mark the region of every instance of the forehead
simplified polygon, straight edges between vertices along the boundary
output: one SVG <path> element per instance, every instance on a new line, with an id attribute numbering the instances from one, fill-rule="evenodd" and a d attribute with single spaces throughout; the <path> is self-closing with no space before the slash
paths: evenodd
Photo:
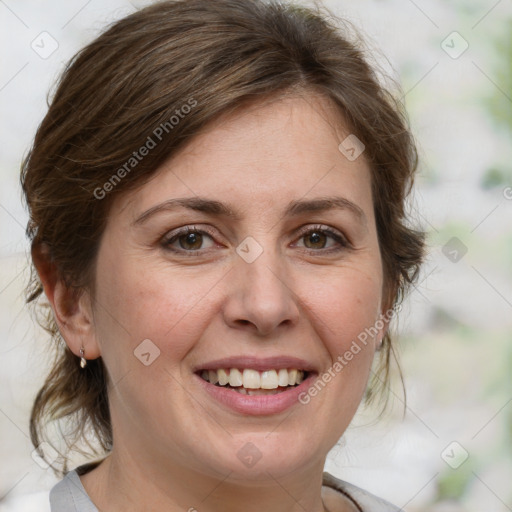
<path id="1" fill-rule="evenodd" d="M 138 189 L 119 198 L 118 213 L 125 213 L 133 221 L 137 214 L 157 203 L 173 197 L 197 196 L 208 197 L 232 204 L 236 211 L 249 209 L 256 205 L 273 208 L 280 203 L 286 203 L 301 198 L 332 195 L 339 192 L 363 208 L 371 208 L 370 168 L 362 155 L 354 161 L 348 160 L 337 147 L 350 133 L 336 107 L 322 96 L 303 95 L 282 98 L 248 107 L 223 117 L 212 123 L 179 152 L 158 168 L 150 181 Z"/>

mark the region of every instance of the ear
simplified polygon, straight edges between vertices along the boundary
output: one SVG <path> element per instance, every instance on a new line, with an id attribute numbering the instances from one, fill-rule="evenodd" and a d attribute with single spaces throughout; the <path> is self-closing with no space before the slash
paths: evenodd
<path id="1" fill-rule="evenodd" d="M 376 325 L 379 330 L 377 337 L 377 345 L 376 349 L 379 350 L 382 348 L 383 339 L 388 331 L 391 318 L 393 314 L 393 310 L 387 309 L 382 309 L 381 313 L 376 322 Z"/>
<path id="2" fill-rule="evenodd" d="M 399 310 L 401 306 L 393 307 L 394 297 L 394 293 L 385 293 L 384 297 L 385 299 L 382 304 L 380 308 L 380 315 L 376 320 L 375 325 L 378 329 L 378 333 L 376 336 L 377 344 L 376 349 L 380 350 L 382 346 L 382 341 L 389 329 L 390 324 L 391 320 Z"/>
<path id="3" fill-rule="evenodd" d="M 86 289 L 79 292 L 67 286 L 59 276 L 57 267 L 52 260 L 51 252 L 48 244 L 40 244 L 32 248 L 32 258 L 43 286 L 44 292 L 48 299 L 61 335 L 72 352 L 80 358 L 80 348 L 84 347 L 84 358 L 89 359 L 97 359 L 101 354 L 100 349 L 96 339 L 93 318 L 92 306 L 89 294 Z"/>

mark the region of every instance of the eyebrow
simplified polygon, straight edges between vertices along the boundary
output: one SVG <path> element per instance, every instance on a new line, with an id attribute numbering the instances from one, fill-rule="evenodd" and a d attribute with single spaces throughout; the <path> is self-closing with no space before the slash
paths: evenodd
<path id="1" fill-rule="evenodd" d="M 150 217 L 159 212 L 166 211 L 172 211 L 179 208 L 183 208 L 208 214 L 217 217 L 226 217 L 238 221 L 243 218 L 235 210 L 228 205 L 218 201 L 201 197 L 190 197 L 186 198 L 176 198 L 170 199 L 152 207 L 143 213 L 133 221 L 132 225 L 139 225 L 147 221 Z M 284 217 L 296 216 L 305 213 L 317 213 L 335 209 L 342 210 L 347 210 L 354 214 L 364 225 L 367 221 L 364 211 L 357 205 L 346 198 L 335 196 L 328 197 L 322 197 L 309 200 L 295 200 L 290 202 L 287 206 L 284 212 Z"/>

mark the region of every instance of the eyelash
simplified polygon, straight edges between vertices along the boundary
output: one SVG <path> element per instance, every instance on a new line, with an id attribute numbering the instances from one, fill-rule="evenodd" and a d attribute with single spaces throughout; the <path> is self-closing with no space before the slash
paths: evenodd
<path id="1" fill-rule="evenodd" d="M 305 249 L 309 254 L 317 253 L 329 254 L 352 248 L 352 246 L 345 236 L 329 228 L 319 225 L 312 225 L 303 230 L 299 234 L 299 239 L 303 238 L 307 235 L 313 232 L 319 232 L 329 236 L 339 244 L 339 247 L 324 249 Z M 170 236 L 166 237 L 162 240 L 162 244 L 165 250 L 187 257 L 198 257 L 202 255 L 201 250 L 188 250 L 171 248 L 170 244 L 177 240 L 182 236 L 192 233 L 207 235 L 213 239 L 214 235 L 210 231 L 193 226 L 188 226 L 177 231 Z"/>

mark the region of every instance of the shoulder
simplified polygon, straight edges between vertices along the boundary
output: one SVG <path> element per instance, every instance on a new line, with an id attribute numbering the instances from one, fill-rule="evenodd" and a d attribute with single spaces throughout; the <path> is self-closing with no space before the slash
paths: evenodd
<path id="1" fill-rule="evenodd" d="M 378 497 L 354 485 L 339 479 L 329 473 L 325 472 L 323 474 L 323 485 L 330 487 L 350 497 L 359 507 L 364 512 L 401 512 L 403 510 Z"/>
<path id="2" fill-rule="evenodd" d="M 14 497 L 10 499 L 7 499 L 5 503 L 0 504 L 0 512 L 50 512 L 49 491 L 39 491 L 41 492 L 32 493 Z"/>

